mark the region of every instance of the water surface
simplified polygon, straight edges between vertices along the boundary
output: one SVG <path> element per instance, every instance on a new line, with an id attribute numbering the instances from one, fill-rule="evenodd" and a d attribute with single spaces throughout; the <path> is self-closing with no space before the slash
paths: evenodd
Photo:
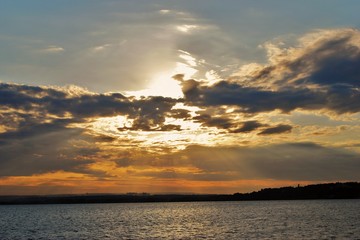
<path id="1" fill-rule="evenodd" d="M 260 201 L 238 202 L 209 202 L 175 203 L 132 203 L 110 204 L 77 204 L 0 206 L 0 239 L 360 239 L 360 200 L 310 200 L 306 201 Z"/>

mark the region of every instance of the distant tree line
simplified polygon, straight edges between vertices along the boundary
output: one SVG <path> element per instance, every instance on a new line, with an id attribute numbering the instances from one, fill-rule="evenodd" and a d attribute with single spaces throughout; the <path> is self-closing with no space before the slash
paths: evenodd
<path id="1" fill-rule="evenodd" d="M 360 183 L 356 182 L 347 182 L 345 183 L 335 183 L 319 184 L 303 186 L 293 187 L 269 188 L 263 189 L 259 191 L 244 194 L 238 193 L 233 195 L 239 200 L 280 200 L 321 199 L 355 199 L 360 198 Z"/>
<path id="2" fill-rule="evenodd" d="M 239 201 L 262 200 L 291 200 L 314 199 L 360 199 L 360 183 L 356 182 L 348 182 L 346 183 L 338 183 L 318 184 L 305 186 L 273 188 L 267 188 L 250 193 L 220 194 L 152 194 L 142 193 L 138 194 L 134 193 L 130 194 L 96 194 L 74 195 L 59 195 L 37 196 L 0 196 L 0 205 L 11 204 L 69 204 L 92 203 L 125 203 L 148 202 L 186 202 L 209 201 Z"/>

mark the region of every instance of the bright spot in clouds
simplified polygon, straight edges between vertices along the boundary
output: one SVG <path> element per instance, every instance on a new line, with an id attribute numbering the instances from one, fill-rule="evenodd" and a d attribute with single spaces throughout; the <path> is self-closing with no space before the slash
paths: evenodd
<path id="1" fill-rule="evenodd" d="M 56 46 L 57 45 L 53 45 L 49 46 L 46 48 L 42 50 L 42 52 L 47 53 L 59 53 L 64 51 L 66 50 L 62 47 Z"/>
<path id="2" fill-rule="evenodd" d="M 174 69 L 167 71 L 163 71 L 155 74 L 149 81 L 149 85 L 144 90 L 134 91 L 129 91 L 125 92 L 126 94 L 138 97 L 145 96 L 159 96 L 168 97 L 179 98 L 183 97 L 181 86 L 179 81 L 172 77 L 178 74 L 183 74 L 185 79 L 189 79 L 193 77 L 198 71 L 195 67 L 197 66 L 196 59 L 188 53 L 184 51 L 179 50 L 179 57 L 182 62 L 176 62 Z"/>
<path id="3" fill-rule="evenodd" d="M 176 27 L 177 30 L 181 32 L 186 33 L 191 32 L 189 31 L 197 29 L 200 27 L 196 25 L 180 25 Z"/>
<path id="4" fill-rule="evenodd" d="M 174 76 L 174 71 L 170 71 L 166 72 L 162 72 L 155 74 L 153 78 L 151 80 L 150 78 L 150 83 L 146 89 L 137 91 L 126 91 L 125 94 L 132 96 L 139 97 L 146 96 L 144 97 L 153 96 L 160 96 L 167 97 L 180 98 L 184 95 L 182 94 L 180 83 L 176 80 L 171 77 Z"/>

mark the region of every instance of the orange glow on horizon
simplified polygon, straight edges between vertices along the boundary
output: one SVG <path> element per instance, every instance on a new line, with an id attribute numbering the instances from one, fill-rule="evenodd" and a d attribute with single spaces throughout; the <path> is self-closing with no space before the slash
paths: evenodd
<path id="1" fill-rule="evenodd" d="M 98 179 L 93 177 L 89 177 L 84 174 L 61 172 L 50 173 L 25 177 L 17 176 L 3 178 L 0 184 L 0 195 L 17 194 L 61 194 L 70 193 L 74 194 L 95 193 L 119 193 L 136 192 L 140 193 L 144 192 L 151 193 L 186 193 L 209 194 L 230 194 L 238 192 L 242 193 L 256 191 L 265 188 L 289 186 L 306 185 L 320 182 L 305 181 L 271 180 L 272 179 L 256 180 L 215 181 L 196 181 L 180 179 L 166 179 L 146 177 L 127 177 L 123 179 L 107 178 L 109 179 Z"/>

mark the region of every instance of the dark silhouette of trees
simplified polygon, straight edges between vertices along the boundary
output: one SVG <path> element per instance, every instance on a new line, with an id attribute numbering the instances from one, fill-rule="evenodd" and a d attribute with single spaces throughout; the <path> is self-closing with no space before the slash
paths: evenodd
<path id="1" fill-rule="evenodd" d="M 238 201 L 261 200 L 290 200 L 313 199 L 360 199 L 360 183 L 356 182 L 348 182 L 346 183 L 335 183 L 319 184 L 304 186 L 273 188 L 268 188 L 250 193 L 220 194 L 149 194 L 145 193 L 115 194 L 96 194 L 74 195 L 59 195 L 37 196 L 0 196 L 0 205 L 11 204 L 68 204 L 91 203 L 119 203 L 142 202 L 185 202 L 208 201 Z"/>
<path id="2" fill-rule="evenodd" d="M 263 189 L 259 191 L 250 193 L 243 194 L 237 193 L 233 195 L 240 200 L 285 200 L 308 199 L 353 199 L 360 198 L 360 183 L 354 182 L 348 182 L 346 183 L 335 183 L 319 184 L 304 186 L 302 187 L 299 185 L 295 187 L 269 188 Z"/>

